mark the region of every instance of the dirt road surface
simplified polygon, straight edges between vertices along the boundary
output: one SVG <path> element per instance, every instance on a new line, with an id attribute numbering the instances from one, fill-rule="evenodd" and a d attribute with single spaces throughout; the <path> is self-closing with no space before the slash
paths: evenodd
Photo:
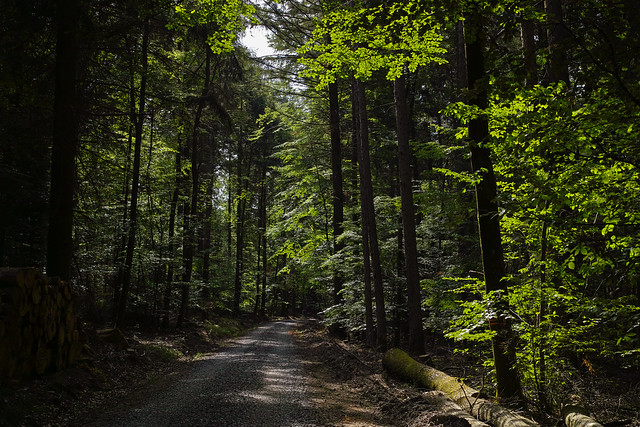
<path id="1" fill-rule="evenodd" d="M 263 324 L 244 336 L 235 340 L 225 349 L 195 362 L 193 367 L 183 372 L 179 377 L 168 380 L 148 391 L 147 396 L 139 396 L 105 412 L 95 419 L 84 419 L 85 425 L 102 426 L 300 426 L 325 425 L 320 415 L 316 413 L 308 398 L 308 388 L 302 363 L 296 352 L 295 340 L 291 333 L 295 325 L 295 321 L 278 321 Z"/>

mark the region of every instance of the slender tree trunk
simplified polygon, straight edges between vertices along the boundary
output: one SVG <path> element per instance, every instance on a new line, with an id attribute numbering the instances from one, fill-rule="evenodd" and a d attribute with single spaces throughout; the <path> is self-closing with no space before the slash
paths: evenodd
<path id="1" fill-rule="evenodd" d="M 405 287 L 401 281 L 398 279 L 394 290 L 394 297 L 395 301 L 393 313 L 392 313 L 395 327 L 393 337 L 393 347 L 399 347 L 400 345 L 405 326 L 405 316 L 401 315 L 400 307 L 405 307 L 406 303 L 404 298 L 405 292 Z M 400 215 L 398 219 L 399 227 L 397 231 L 397 247 L 396 251 L 397 255 L 396 264 L 398 278 L 402 277 L 405 271 L 404 250 L 402 223 L 402 216 Z M 406 329 L 408 332 L 408 327 Z"/>
<path id="2" fill-rule="evenodd" d="M 482 180 L 476 184 L 476 205 L 486 292 L 499 291 L 505 294 L 508 289 L 505 277 L 505 269 L 501 242 L 496 181 L 489 149 L 486 145 L 489 139 L 488 120 L 482 116 L 469 121 L 469 132 L 472 172 L 479 175 Z M 468 80 L 471 96 L 470 103 L 484 110 L 487 106 L 487 95 L 484 56 L 484 38 L 481 7 L 475 1 L 464 22 Z M 497 393 L 500 398 L 513 398 L 522 400 L 522 392 L 519 378 L 515 368 L 516 364 L 512 330 L 503 314 L 499 314 L 497 319 L 490 321 L 490 328 L 497 333 L 492 340 L 494 361 L 497 383 Z"/>
<path id="3" fill-rule="evenodd" d="M 71 264 L 73 252 L 73 204 L 75 185 L 75 162 L 78 140 L 78 96 L 76 88 L 78 55 L 78 27 L 79 23 L 78 12 L 78 0 L 57 0 L 57 33 L 55 79 L 55 90 L 50 187 L 49 210 L 49 221 L 47 241 L 47 260 L 46 271 L 49 276 L 57 276 L 65 280 L 71 278 Z"/>
<path id="4" fill-rule="evenodd" d="M 413 196 L 413 186 L 411 164 L 411 154 L 409 140 L 409 121 L 406 100 L 405 77 L 404 75 L 394 81 L 394 95 L 396 115 L 398 146 L 398 157 L 401 203 L 404 250 L 405 272 L 407 284 L 407 301 L 409 321 L 409 347 L 412 352 L 419 353 L 424 353 L 424 344 L 422 324 L 422 314 L 420 288 L 420 282 L 418 270 L 418 259 L 416 237 L 416 229 Z"/>
<path id="5" fill-rule="evenodd" d="M 116 321 L 116 326 L 123 326 L 129 294 L 132 271 L 133 256 L 135 252 L 138 211 L 138 202 L 141 158 L 141 149 L 143 134 L 143 129 L 146 100 L 146 89 L 148 62 L 148 53 L 150 30 L 149 20 L 145 20 L 144 26 L 141 55 L 142 64 L 138 103 L 138 110 L 135 120 L 135 135 L 134 154 L 132 174 L 131 195 L 128 235 L 121 289 L 120 300 L 118 306 Z"/>
<path id="6" fill-rule="evenodd" d="M 262 256 L 266 242 L 266 171 L 267 167 L 264 161 L 261 169 L 260 192 L 258 200 L 258 222 L 257 245 L 256 257 L 257 261 L 256 290 L 256 295 L 254 307 L 254 314 L 258 314 L 261 306 L 262 295 L 261 294 L 265 267 L 264 260 Z M 266 160 L 264 155 L 263 151 L 263 160 Z"/>
<path id="7" fill-rule="evenodd" d="M 360 196 L 360 215 L 362 242 L 363 268 L 364 301 L 365 305 L 365 338 L 367 345 L 373 347 L 375 344 L 375 337 L 373 315 L 373 304 L 371 281 L 371 272 L 369 242 L 368 224 L 364 218 L 364 199 Z M 360 112 L 359 100 L 357 94 L 357 83 L 354 78 L 352 85 L 352 99 L 353 155 L 352 160 L 354 164 L 360 165 L 359 157 L 360 133 Z M 360 187 L 358 174 L 354 174 L 353 185 L 358 188 Z M 354 222 L 358 222 L 357 214 L 354 214 Z"/>
<path id="8" fill-rule="evenodd" d="M 337 253 L 345 246 L 337 241 L 343 232 L 344 210 L 343 176 L 342 171 L 342 148 L 341 144 L 338 87 L 336 82 L 329 85 L 329 114 L 331 145 L 332 188 L 333 214 L 333 254 Z M 343 283 L 343 279 L 339 268 L 334 268 L 333 275 L 333 303 L 337 305 L 341 303 L 343 299 L 341 294 Z"/>
<path id="9" fill-rule="evenodd" d="M 191 283 L 193 271 L 193 261 L 195 254 L 195 243 L 196 235 L 195 231 L 200 210 L 200 170 L 201 166 L 200 161 L 200 127 L 202 115 L 205 105 L 205 97 L 209 90 L 210 82 L 210 66 L 212 54 L 211 49 L 206 49 L 206 53 L 204 76 L 204 86 L 196 111 L 191 139 L 191 161 L 192 183 L 191 200 L 189 205 L 185 207 L 184 213 L 185 217 L 184 249 L 183 256 L 183 270 L 181 296 L 181 303 L 177 323 L 178 327 L 182 327 L 188 313 L 190 297 Z"/>
<path id="10" fill-rule="evenodd" d="M 173 191 L 170 209 L 168 236 L 168 261 L 166 265 L 167 272 L 166 281 L 163 298 L 163 306 L 164 314 L 162 322 L 162 326 L 165 328 L 169 326 L 169 314 L 171 306 L 171 297 L 173 285 L 174 275 L 175 237 L 175 224 L 180 188 L 182 184 L 181 157 L 181 143 L 179 142 L 178 149 L 175 155 L 175 186 Z"/>
<path id="11" fill-rule="evenodd" d="M 211 223 L 213 210 L 212 201 L 214 189 L 215 176 L 214 171 L 214 154 L 213 141 L 209 141 L 209 160 L 208 164 L 209 178 L 207 185 L 205 204 L 206 203 L 202 237 L 202 279 L 204 288 L 203 291 L 203 300 L 210 298 L 210 274 L 212 243 L 211 240 Z"/>
<path id="12" fill-rule="evenodd" d="M 240 316 L 240 307 L 242 296 L 242 284 L 244 269 L 244 256 L 243 251 L 244 247 L 245 221 L 246 199 L 242 193 L 242 189 L 239 189 L 237 212 L 236 239 L 236 265 L 235 274 L 234 293 L 233 312 L 234 316 Z"/>
<path id="13" fill-rule="evenodd" d="M 267 242 L 266 231 L 263 236 L 262 255 L 262 270 L 263 268 L 262 279 L 261 302 L 260 313 L 263 317 L 265 315 L 266 303 L 267 274 L 268 273 L 267 256 Z M 265 184 L 264 193 L 264 201 L 260 215 L 264 218 L 263 223 L 265 230 L 267 226 L 267 214 L 266 191 L 266 186 Z"/>
<path id="14" fill-rule="evenodd" d="M 359 160 L 360 186 L 362 205 L 362 220 L 367 229 L 365 234 L 368 244 L 370 254 L 371 270 L 373 274 L 373 278 L 376 312 L 376 345 L 382 349 L 386 348 L 386 315 L 384 301 L 384 290 L 382 280 L 382 273 L 378 243 L 371 175 L 368 132 L 368 120 L 366 108 L 366 96 L 364 83 L 357 79 L 355 84 L 359 119 L 359 142 L 358 146 Z"/>
<path id="15" fill-rule="evenodd" d="M 244 258 L 243 254 L 244 244 L 244 225 L 245 217 L 246 195 L 244 192 L 244 184 L 245 180 L 243 176 L 243 148 L 242 135 L 240 135 L 238 141 L 238 148 L 237 171 L 236 177 L 237 181 L 237 186 L 236 228 L 236 262 L 234 288 L 233 313 L 236 316 L 240 315 L 240 308 L 242 293 L 242 282 L 244 266 L 243 264 Z"/>
<path id="16" fill-rule="evenodd" d="M 535 26 L 533 21 L 529 20 L 525 20 L 520 25 L 520 32 L 522 53 L 524 64 L 525 77 L 524 81 L 524 85 L 527 89 L 533 87 L 537 82 L 537 62 L 535 36 Z"/>

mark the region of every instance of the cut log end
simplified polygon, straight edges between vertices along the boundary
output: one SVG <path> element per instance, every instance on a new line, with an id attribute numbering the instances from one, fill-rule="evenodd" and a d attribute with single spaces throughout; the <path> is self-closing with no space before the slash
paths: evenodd
<path id="1" fill-rule="evenodd" d="M 21 380 L 50 371 L 62 369 L 74 363 L 82 347 L 83 338 L 79 331 L 73 308 L 73 297 L 70 283 L 48 278 L 33 268 L 1 268 L 0 273 L 0 384 L 19 384 Z"/>

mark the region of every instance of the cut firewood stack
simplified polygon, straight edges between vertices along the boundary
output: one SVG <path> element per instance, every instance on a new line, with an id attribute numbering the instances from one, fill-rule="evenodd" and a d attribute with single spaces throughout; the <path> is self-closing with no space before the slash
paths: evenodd
<path id="1" fill-rule="evenodd" d="M 28 378 L 48 372 L 60 370 L 72 364 L 82 352 L 83 344 L 73 306 L 73 295 L 70 283 L 42 275 L 38 270 L 31 268 L 0 269 L 0 384 L 16 383 Z"/>

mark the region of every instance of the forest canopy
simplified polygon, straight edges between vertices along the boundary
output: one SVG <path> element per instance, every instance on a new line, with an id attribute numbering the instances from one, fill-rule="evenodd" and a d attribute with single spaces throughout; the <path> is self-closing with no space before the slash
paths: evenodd
<path id="1" fill-rule="evenodd" d="M 376 347 L 403 346 L 421 354 L 428 342 L 447 340 L 487 369 L 487 389 L 544 411 L 557 410 L 577 387 L 570 374 L 613 367 L 638 373 L 640 354 L 640 14 L 635 0 L 460 1 L 208 0 L 117 2 L 74 0 L 7 0 L 0 23 L 0 265 L 34 266 L 71 282 L 87 320 L 121 326 L 180 327 L 190 318 L 218 315 L 319 315 L 333 331 Z M 253 26 L 267 28 L 274 54 L 258 58 L 241 42 L 243 31 Z"/>

